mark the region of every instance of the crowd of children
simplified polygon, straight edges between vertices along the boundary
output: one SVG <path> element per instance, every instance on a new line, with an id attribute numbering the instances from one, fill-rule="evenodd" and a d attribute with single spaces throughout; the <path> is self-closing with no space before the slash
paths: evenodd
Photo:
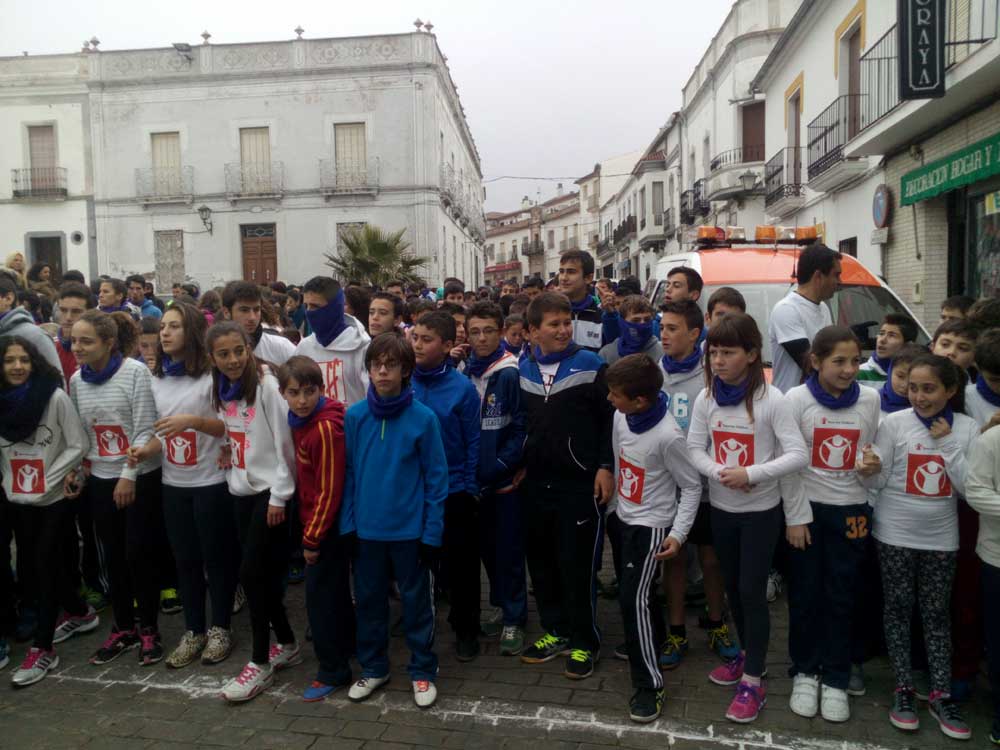
<path id="1" fill-rule="evenodd" d="M 89 661 L 103 665 L 134 649 L 141 665 L 219 664 L 234 650 L 233 613 L 247 603 L 252 656 L 221 691 L 230 702 L 251 700 L 303 657 L 284 605 L 285 584 L 304 568 L 308 624 L 319 667 L 302 698 L 316 701 L 343 687 L 351 701 L 364 701 L 389 680 L 389 598 L 400 599 L 414 701 L 425 708 L 436 700 L 435 596 L 447 597 L 457 660 L 474 661 L 484 634 L 498 638 L 500 653 L 533 665 L 564 657 L 567 679 L 592 676 L 602 655 L 596 579 L 608 538 L 626 637 L 613 654 L 629 662 L 633 691 L 627 711 L 636 723 L 656 720 L 665 702 L 663 670 L 678 668 L 690 647 L 683 613 L 689 556 L 696 556 L 705 582 L 707 645 L 721 660 L 707 679 L 734 691 L 726 718 L 752 723 L 767 702 L 768 576 L 779 550 L 787 556 L 791 711 L 840 723 L 850 719 L 850 695 L 863 695 L 867 614 L 876 609 L 896 685 L 889 720 L 902 731 L 918 730 L 920 699 L 946 735 L 961 740 L 972 736 L 961 707 L 985 652 L 996 711 L 991 741 L 1000 744 L 1000 434 L 1000 301 L 949 298 L 928 347 L 918 324 L 901 311 L 885 314 L 865 362 L 857 330 L 835 324 L 823 301 L 836 291 L 836 252 L 804 251 L 798 285 L 774 310 L 771 356 L 787 360 L 771 383 L 762 333 L 736 288 L 719 287 L 701 308 L 702 279 L 689 267 L 669 272 L 666 304 L 655 311 L 634 280 L 594 282 L 594 259 L 584 251 L 565 252 L 550 290 L 538 279 L 472 294 L 453 278 L 435 293 L 398 282 L 373 290 L 319 276 L 294 289 L 235 282 L 206 295 L 182 286 L 162 310 L 138 277 L 101 280 L 91 288 L 72 278 L 52 291 L 55 322 L 35 321 L 18 306 L 14 282 L 0 277 L 0 472 L 3 482 L 0 529 L 17 544 L 17 585 L 0 565 L 0 635 L 12 630 L 15 608 L 33 612 L 32 645 L 10 680 L 19 688 L 38 682 L 60 663 L 53 645 L 99 628 L 103 601 L 80 595 L 96 589 L 110 601 L 108 634 Z M 166 651 L 158 627 L 163 588 L 178 588 L 186 632 Z M 526 638 L 529 576 L 542 634 Z M 488 575 L 491 613 L 480 612 L 480 562 Z M 668 607 L 665 621 L 656 592 L 662 582 Z M 927 666 L 926 695 L 913 665 Z M 881 587 L 865 583 L 879 569 Z"/>

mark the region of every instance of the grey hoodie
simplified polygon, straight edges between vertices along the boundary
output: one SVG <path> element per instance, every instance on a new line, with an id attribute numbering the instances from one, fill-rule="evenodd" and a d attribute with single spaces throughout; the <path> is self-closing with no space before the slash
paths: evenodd
<path id="1" fill-rule="evenodd" d="M 663 355 L 662 345 L 659 339 L 651 336 L 645 347 L 640 353 L 645 354 L 658 364 Z M 610 365 L 615 363 L 621 358 L 619 354 L 617 344 L 618 340 L 616 339 L 600 349 L 599 356 Z"/>
<path id="2" fill-rule="evenodd" d="M 40 354 L 55 368 L 57 372 L 62 373 L 62 367 L 53 341 L 40 327 L 36 325 L 32 316 L 28 311 L 22 308 L 16 308 L 0 316 L 0 337 L 9 336 L 18 336 L 33 344 Z"/>

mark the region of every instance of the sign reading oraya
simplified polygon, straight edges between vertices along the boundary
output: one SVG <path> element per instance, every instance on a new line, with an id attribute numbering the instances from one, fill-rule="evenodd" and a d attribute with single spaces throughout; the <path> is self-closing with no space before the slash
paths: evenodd
<path id="1" fill-rule="evenodd" d="M 1000 173 L 1000 132 L 988 138 L 973 144 L 950 155 L 925 165 L 904 175 L 901 180 L 901 205 L 909 205 L 984 179 Z"/>
<path id="2" fill-rule="evenodd" d="M 899 98 L 905 100 L 943 97 L 945 93 L 945 67 L 944 56 L 946 32 L 946 0 L 898 0 Z"/>

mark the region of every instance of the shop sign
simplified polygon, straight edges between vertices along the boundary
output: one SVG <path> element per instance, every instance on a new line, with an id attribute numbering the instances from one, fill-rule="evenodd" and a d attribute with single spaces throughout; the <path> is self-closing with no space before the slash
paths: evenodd
<path id="1" fill-rule="evenodd" d="M 944 57 L 946 30 L 946 0 L 898 0 L 899 78 L 899 99 L 904 100 L 936 98 L 945 96 L 945 70 Z"/>
<path id="2" fill-rule="evenodd" d="M 889 227 L 884 227 L 873 230 L 871 237 L 871 245 L 883 245 L 888 243 L 889 235 Z"/>
<path id="3" fill-rule="evenodd" d="M 984 179 L 1000 174 L 1000 132 L 969 146 L 943 158 L 927 164 L 904 175 L 901 180 L 901 205 L 909 205 Z"/>
<path id="4" fill-rule="evenodd" d="M 994 215 L 1000 213 L 1000 191 L 998 191 L 984 195 L 985 215 Z"/>

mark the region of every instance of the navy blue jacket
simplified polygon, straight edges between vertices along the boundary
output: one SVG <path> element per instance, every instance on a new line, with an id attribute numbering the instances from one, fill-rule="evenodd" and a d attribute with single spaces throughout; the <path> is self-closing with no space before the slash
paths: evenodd
<path id="1" fill-rule="evenodd" d="M 480 401 L 477 391 L 468 378 L 449 366 L 444 374 L 428 380 L 423 380 L 413 376 L 412 383 L 416 399 L 432 410 L 438 418 L 449 470 L 449 494 L 464 492 L 478 494 L 477 468 L 479 460 L 480 442 Z"/>
<path id="2" fill-rule="evenodd" d="M 518 367 L 518 357 L 506 351 L 503 356 L 489 367 L 480 378 L 469 376 L 481 399 L 481 424 L 478 478 L 481 488 L 497 490 L 511 486 L 513 477 L 520 466 L 525 435 L 524 414 L 521 405 L 520 379 Z"/>

